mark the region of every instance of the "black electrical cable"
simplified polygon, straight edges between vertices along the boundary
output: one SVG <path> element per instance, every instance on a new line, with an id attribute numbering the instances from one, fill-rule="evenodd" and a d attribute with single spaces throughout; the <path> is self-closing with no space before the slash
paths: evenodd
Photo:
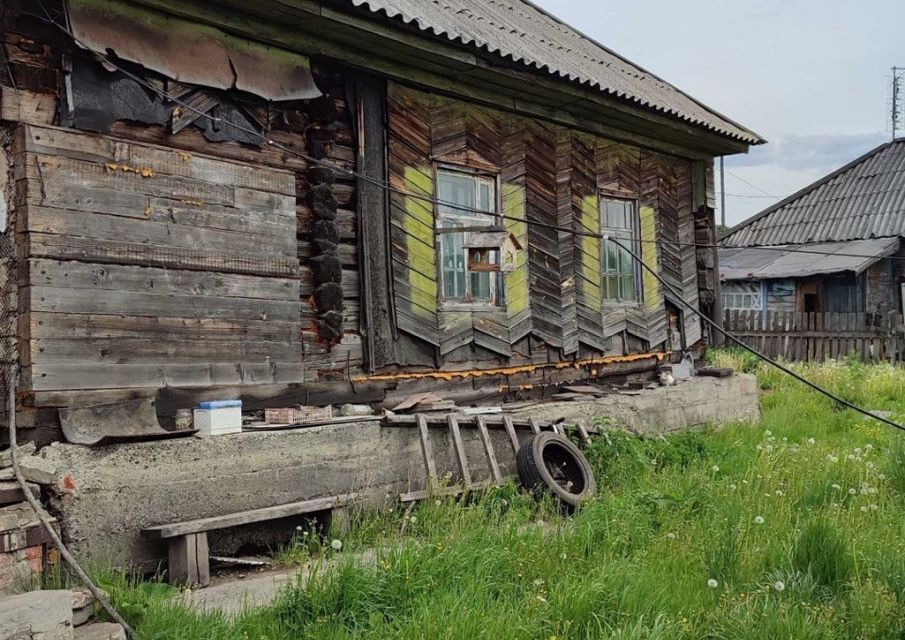
<path id="1" fill-rule="evenodd" d="M 571 234 L 582 237 L 601 238 L 602 234 L 569 228 L 554 224 L 512 216 L 442 200 L 435 197 L 398 188 L 387 182 L 309 155 L 279 143 L 258 131 L 209 114 L 172 95 L 138 75 L 131 72 L 118 65 L 105 55 L 92 49 L 77 38 L 73 32 L 49 17 L 45 17 L 29 12 L 24 13 L 57 27 L 72 38 L 78 45 L 91 52 L 109 67 L 113 68 L 162 97 L 214 123 L 228 125 L 244 133 L 255 136 L 268 145 L 309 162 L 366 182 L 384 190 L 434 205 L 442 206 L 460 211 L 492 217 L 496 219 L 524 223 L 532 226 Z M 638 239 L 639 242 L 649 244 L 667 244 L 678 247 L 713 248 L 721 249 L 741 248 L 766 251 L 840 257 L 867 258 L 876 258 L 876 255 L 839 252 L 830 253 L 792 246 L 778 247 L 763 246 L 747 247 L 728 247 L 716 244 L 685 242 L 666 240 L 648 240 Z M 905 256 L 885 256 L 891 260 L 905 260 Z"/>
<path id="2" fill-rule="evenodd" d="M 900 430 L 905 431 L 905 426 L 896 422 L 875 414 L 852 403 L 808 380 L 794 371 L 744 343 L 743 341 L 724 329 L 694 306 L 685 300 L 683 295 L 668 283 L 654 270 L 643 261 L 637 254 L 620 242 L 604 234 L 604 241 L 612 242 L 627 253 L 645 270 L 650 274 L 687 308 L 713 328 L 739 346 L 764 361 L 841 405 Z"/>
<path id="3" fill-rule="evenodd" d="M 257 137 L 268 144 L 310 162 L 357 178 L 389 191 L 437 205 L 447 206 L 459 210 L 527 224 L 580 236 L 596 238 L 612 242 L 623 249 L 689 309 L 712 327 L 741 347 L 766 362 L 840 404 L 898 429 L 905 430 L 905 426 L 867 411 L 819 386 L 765 355 L 750 347 L 738 338 L 724 329 L 685 300 L 683 296 L 667 283 L 634 252 L 605 234 L 582 231 L 545 223 L 494 213 L 468 206 L 444 202 L 431 197 L 396 188 L 385 182 L 307 155 L 280 144 L 257 131 L 210 115 L 169 94 L 138 76 L 117 65 L 106 56 L 93 50 L 78 39 L 72 31 L 50 18 L 48 13 L 46 18 L 33 13 L 27 13 L 58 28 L 68 35 L 80 46 L 93 53 L 104 62 L 163 97 L 190 110 L 198 115 L 209 119 L 213 122 L 226 124 Z M 799 249 L 800 253 L 868 258 L 877 257 L 872 255 L 845 254 L 839 253 L 830 254 Z M 705 248 L 722 248 L 717 245 L 709 244 L 662 241 L 675 246 L 691 246 Z M 768 247 L 760 247 L 764 250 L 781 251 L 791 250 Z M 42 9 L 47 13 L 43 3 L 39 0 Z M 659 241 L 645 241 L 655 243 Z"/>

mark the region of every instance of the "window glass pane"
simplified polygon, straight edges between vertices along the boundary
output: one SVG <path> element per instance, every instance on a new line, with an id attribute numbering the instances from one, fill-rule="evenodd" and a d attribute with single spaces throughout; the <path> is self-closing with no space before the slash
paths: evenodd
<path id="1" fill-rule="evenodd" d="M 614 244 L 606 241 L 605 256 L 605 271 L 608 273 L 613 273 L 617 271 L 618 267 L 618 259 L 617 261 L 618 247 Z"/>
<path id="2" fill-rule="evenodd" d="M 491 272 L 470 272 L 471 284 L 472 298 L 476 300 L 489 300 L 491 297 Z"/>
<path id="3" fill-rule="evenodd" d="M 624 228 L 625 226 L 625 213 L 623 201 L 613 200 L 608 200 L 606 204 L 605 226 L 611 229 Z"/>
<path id="4" fill-rule="evenodd" d="M 635 284 L 635 276 L 631 274 L 621 276 L 621 299 L 627 301 L 633 301 L 636 299 Z"/>
<path id="5" fill-rule="evenodd" d="M 474 178 L 470 176 L 448 172 L 438 172 L 438 198 L 443 202 L 448 202 L 474 208 L 476 204 L 476 183 Z M 441 204 L 439 208 L 440 218 L 440 226 L 464 226 L 460 221 L 451 221 L 450 218 L 458 218 L 475 214 L 460 209 Z"/>
<path id="6" fill-rule="evenodd" d="M 443 296 L 448 299 L 460 299 L 465 297 L 465 268 L 464 233 L 448 233 L 441 236 Z"/>
<path id="7" fill-rule="evenodd" d="M 493 205 L 492 184 L 486 181 L 480 182 L 478 208 L 485 211 L 493 211 L 494 209 Z M 481 216 L 489 221 L 493 219 L 488 216 Z"/>

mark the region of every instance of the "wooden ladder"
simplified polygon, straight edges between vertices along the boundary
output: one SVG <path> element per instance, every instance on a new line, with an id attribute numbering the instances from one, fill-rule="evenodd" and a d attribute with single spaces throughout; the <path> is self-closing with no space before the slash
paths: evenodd
<path id="1" fill-rule="evenodd" d="M 516 430 L 517 426 L 530 429 L 534 435 L 548 429 L 559 434 L 564 434 L 565 422 L 542 422 L 533 417 L 518 423 L 509 415 L 495 416 L 464 416 L 456 414 L 447 414 L 443 416 L 431 416 L 430 420 L 436 423 L 440 420 L 444 420 L 453 442 L 461 483 L 445 487 L 440 487 L 430 438 L 428 417 L 423 414 L 414 414 L 414 423 L 417 428 L 427 480 L 426 487 L 420 491 L 406 492 L 399 495 L 400 502 L 409 503 L 432 496 L 444 496 L 457 495 L 473 490 L 502 485 L 504 481 L 488 429 L 489 418 L 499 418 L 499 424 L 494 420 L 493 426 L 499 426 L 506 431 L 514 456 L 518 455 L 520 444 Z M 487 461 L 491 476 L 488 480 L 474 481 L 467 457 L 461 433 L 461 420 L 477 429 Z M 591 441 L 589 431 L 582 420 L 574 420 L 569 423 L 574 425 L 582 441 L 587 445 Z M 390 420 L 390 424 L 410 424 L 409 420 L 400 420 L 410 416 L 397 416 Z"/>

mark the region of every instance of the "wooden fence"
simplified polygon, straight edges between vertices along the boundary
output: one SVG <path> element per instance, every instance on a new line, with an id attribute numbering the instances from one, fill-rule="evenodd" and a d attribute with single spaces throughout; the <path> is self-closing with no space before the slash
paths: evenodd
<path id="1" fill-rule="evenodd" d="M 792 360 L 817 362 L 836 358 L 857 357 L 864 361 L 902 361 L 905 357 L 905 333 L 902 314 L 850 313 L 804 313 L 777 311 L 753 311 L 725 310 L 724 328 L 750 346 L 771 357 Z"/>

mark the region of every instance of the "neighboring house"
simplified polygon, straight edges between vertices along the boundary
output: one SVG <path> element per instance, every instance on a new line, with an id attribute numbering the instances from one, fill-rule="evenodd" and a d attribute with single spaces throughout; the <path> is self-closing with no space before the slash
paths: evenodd
<path id="1" fill-rule="evenodd" d="M 841 313 L 902 314 L 902 292 L 905 281 L 905 254 L 901 241 L 905 233 L 905 139 L 898 139 L 880 146 L 780 202 L 734 227 L 720 241 L 719 259 L 724 309 L 731 311 L 769 311 L 826 314 Z"/>
<path id="2" fill-rule="evenodd" d="M 444 4 L 406 0 L 247 3 L 238 11 L 234 2 L 71 0 L 64 5 L 44 0 L 52 16 L 71 27 L 75 38 L 35 17 L 29 3 L 6 3 L 3 29 L 12 78 L 0 69 L 7 169 L 10 231 L 16 222 L 17 303 L 6 310 L 7 359 L 20 362 L 21 425 L 54 427 L 57 409 L 155 396 L 162 416 L 203 398 L 236 396 L 256 405 L 381 400 L 388 391 L 506 389 L 627 371 L 626 356 L 636 369 L 652 368 L 664 355 L 701 344 L 702 324 L 682 301 L 712 314 L 716 288 L 711 251 L 690 245 L 713 238 L 712 159 L 763 142 L 760 137 L 530 4 L 519 0 Z M 610 234 L 630 245 L 682 295 L 672 296 L 615 246 L 543 225 Z M 324 168 L 285 148 L 360 173 L 359 177 Z M 129 73 L 122 73 L 85 50 L 105 52 Z M 435 205 L 426 196 L 506 217 Z"/>

